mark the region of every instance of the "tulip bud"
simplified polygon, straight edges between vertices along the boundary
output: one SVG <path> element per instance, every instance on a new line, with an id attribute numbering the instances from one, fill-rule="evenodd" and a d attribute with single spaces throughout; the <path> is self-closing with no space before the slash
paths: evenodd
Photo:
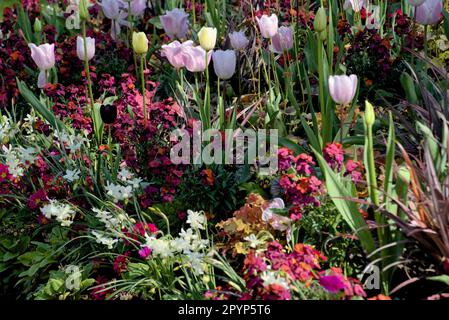
<path id="1" fill-rule="evenodd" d="M 322 42 L 326 41 L 327 37 L 327 33 L 325 29 L 324 31 L 319 32 L 319 38 L 321 42 Z"/>
<path id="2" fill-rule="evenodd" d="M 81 20 L 88 20 L 89 16 L 88 7 L 88 0 L 79 0 L 79 7 L 78 5 L 79 12 L 79 16 Z"/>
<path id="3" fill-rule="evenodd" d="M 336 104 L 343 105 L 349 105 L 354 98 L 357 88 L 358 81 L 356 75 L 352 75 L 348 76 L 344 75 L 340 75 L 338 76 L 329 76 L 328 81 L 328 85 L 329 93 Z"/>
<path id="4" fill-rule="evenodd" d="M 278 29 L 278 17 L 274 14 L 270 15 L 272 16 L 262 15 L 261 19 L 256 17 L 262 37 L 267 38 L 271 38 L 277 33 Z"/>
<path id="5" fill-rule="evenodd" d="M 403 183 L 407 185 L 410 183 L 411 177 L 410 171 L 408 170 L 407 166 L 400 166 L 397 172 L 397 175 L 398 177 Z"/>
<path id="6" fill-rule="evenodd" d="M 133 48 L 135 52 L 135 53 L 140 54 L 138 55 L 147 53 L 148 49 L 148 44 L 149 42 L 147 37 L 145 33 L 143 32 L 137 32 L 139 33 L 134 32 L 133 34 L 132 43 Z"/>
<path id="7" fill-rule="evenodd" d="M 366 100 L 365 103 L 365 109 L 364 118 L 365 124 L 369 127 L 370 127 L 374 124 L 375 118 L 375 114 L 374 109 L 372 105 L 369 101 Z"/>
<path id="8" fill-rule="evenodd" d="M 36 17 L 34 24 L 34 32 L 36 33 L 40 33 L 42 30 L 42 25 L 41 21 L 37 18 Z"/>
<path id="9" fill-rule="evenodd" d="M 117 107 L 114 105 L 102 105 L 100 108 L 100 113 L 102 120 L 105 124 L 111 124 L 115 122 L 117 117 Z"/>
<path id="10" fill-rule="evenodd" d="M 217 35 L 217 29 L 215 28 L 206 27 L 202 27 L 198 34 L 199 41 L 202 48 L 207 51 L 211 50 L 215 47 Z"/>
<path id="11" fill-rule="evenodd" d="M 86 42 L 87 54 L 85 53 L 84 42 L 84 38 L 79 36 L 77 38 L 77 46 L 76 48 L 78 57 L 81 61 L 90 60 L 94 57 L 95 53 L 95 39 L 90 37 L 86 37 Z"/>
<path id="12" fill-rule="evenodd" d="M 315 31 L 320 32 L 324 31 L 326 29 L 327 23 L 327 18 L 325 10 L 323 7 L 320 7 L 317 12 L 315 16 L 314 23 L 314 27 Z"/>
<path id="13" fill-rule="evenodd" d="M 442 19 L 443 15 L 443 5 L 442 0 L 426 0 L 425 2 L 418 6 L 412 8 L 412 12 L 415 16 L 417 22 L 423 25 L 434 25 L 438 23 Z"/>

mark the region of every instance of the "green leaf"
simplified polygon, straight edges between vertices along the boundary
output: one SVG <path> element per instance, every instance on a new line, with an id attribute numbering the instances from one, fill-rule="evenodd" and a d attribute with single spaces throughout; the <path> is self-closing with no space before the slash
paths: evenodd
<path id="1" fill-rule="evenodd" d="M 27 102 L 31 104 L 32 107 L 48 121 L 53 128 L 59 131 L 63 131 L 65 127 L 61 120 L 58 119 L 51 110 L 46 107 L 34 94 L 31 90 L 29 90 L 26 84 L 18 79 L 17 80 L 17 84 L 20 92 Z"/>
<path id="2" fill-rule="evenodd" d="M 438 276 L 434 276 L 426 278 L 428 280 L 440 282 L 445 284 L 449 286 L 449 276 L 447 275 L 440 275 Z"/>
<path id="3" fill-rule="evenodd" d="M 362 246 L 368 254 L 375 250 L 375 243 L 365 221 L 360 213 L 356 204 L 353 200 L 354 196 L 341 177 L 340 177 L 332 170 L 319 152 L 313 148 L 312 148 L 318 161 L 322 171 L 325 176 L 326 188 L 329 195 L 338 210 L 344 219 L 359 238 Z"/>

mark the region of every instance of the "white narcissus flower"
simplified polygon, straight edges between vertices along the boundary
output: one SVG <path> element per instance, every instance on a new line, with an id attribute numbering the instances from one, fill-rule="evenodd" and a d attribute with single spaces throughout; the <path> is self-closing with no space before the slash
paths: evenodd
<path id="1" fill-rule="evenodd" d="M 78 180 L 80 178 L 79 173 L 80 175 L 80 170 L 77 169 L 73 170 L 67 169 L 65 175 L 64 174 L 63 178 L 70 182 L 72 182 Z"/>
<path id="2" fill-rule="evenodd" d="M 195 212 L 191 210 L 188 210 L 187 213 L 188 215 L 187 220 L 186 222 L 191 225 L 192 228 L 197 229 L 205 229 L 205 225 L 207 221 L 205 215 L 201 212 Z"/>
<path id="3" fill-rule="evenodd" d="M 357 85 L 358 81 L 356 75 L 352 75 L 348 76 L 344 75 L 340 75 L 338 76 L 329 76 L 328 82 L 329 92 L 333 100 L 336 104 L 343 105 L 347 105 L 351 103 L 355 95 L 357 89 Z"/>
<path id="4" fill-rule="evenodd" d="M 90 37 L 86 37 L 86 39 L 87 55 L 85 53 L 84 42 L 84 38 L 79 36 L 77 38 L 77 54 L 78 58 L 82 61 L 86 61 L 86 56 L 88 61 L 89 61 L 94 57 L 95 53 L 95 39 Z"/>
<path id="5" fill-rule="evenodd" d="M 227 80 L 231 78 L 235 72 L 236 66 L 236 55 L 234 50 L 218 50 L 213 52 L 212 56 L 214 68 L 216 74 L 220 79 Z"/>

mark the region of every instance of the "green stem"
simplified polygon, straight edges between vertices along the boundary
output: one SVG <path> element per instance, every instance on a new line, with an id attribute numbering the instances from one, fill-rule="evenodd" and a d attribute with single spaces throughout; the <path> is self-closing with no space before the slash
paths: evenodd
<path id="1" fill-rule="evenodd" d="M 318 42 L 317 55 L 317 59 L 319 79 L 319 99 L 321 115 L 322 123 L 322 132 L 323 146 L 328 140 L 326 137 L 331 133 L 327 132 L 328 130 L 328 123 L 329 121 L 328 116 L 326 113 L 324 95 L 324 84 L 325 78 L 324 80 L 323 60 L 322 62 L 323 55 L 323 51 L 322 40 L 321 42 L 318 32 L 317 34 Z"/>
<path id="2" fill-rule="evenodd" d="M 83 21 L 82 28 L 83 35 L 84 49 L 85 60 L 84 60 L 87 79 L 88 79 L 88 88 L 90 103 L 91 115 L 94 129 L 97 140 L 98 145 L 102 144 L 101 143 L 99 132 L 98 133 L 99 128 L 97 128 L 96 114 L 94 106 L 94 101 L 90 74 L 89 63 L 87 57 L 87 53 L 86 28 L 86 23 L 87 22 Z"/>
<path id="3" fill-rule="evenodd" d="M 379 204 L 379 198 L 377 190 L 377 186 L 375 166 L 374 158 L 373 141 L 372 126 L 367 126 L 367 156 L 368 166 L 369 187 L 368 185 L 370 192 L 369 192 L 371 199 L 371 200 L 377 207 Z"/>
<path id="4" fill-rule="evenodd" d="M 208 57 L 209 53 L 210 52 L 206 51 L 205 58 L 205 62 L 206 68 L 205 66 L 206 78 L 206 86 L 204 104 L 204 111 L 206 124 L 205 129 L 209 129 L 211 127 L 210 118 L 211 111 L 210 108 L 210 91 L 209 78 L 208 61 Z"/>
<path id="5" fill-rule="evenodd" d="M 428 33 L 428 25 L 425 25 L 424 28 L 424 50 L 426 57 L 428 53 L 428 41 L 427 37 Z"/>
<path id="6" fill-rule="evenodd" d="M 143 104 L 144 122 L 145 127 L 147 124 L 147 114 L 146 101 L 146 97 L 145 90 L 146 92 L 145 86 L 144 67 L 144 62 L 145 56 L 143 53 L 140 58 L 140 70 L 141 80 L 142 90 Z"/>

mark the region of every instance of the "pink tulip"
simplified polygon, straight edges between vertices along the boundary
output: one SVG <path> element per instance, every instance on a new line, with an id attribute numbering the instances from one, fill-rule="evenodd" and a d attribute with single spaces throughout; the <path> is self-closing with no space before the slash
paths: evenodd
<path id="1" fill-rule="evenodd" d="M 249 42 L 248 38 L 246 37 L 244 32 L 242 31 L 238 31 L 240 32 L 234 32 L 228 35 L 233 49 L 238 51 L 244 49 L 248 46 Z"/>
<path id="2" fill-rule="evenodd" d="M 37 46 L 30 42 L 29 47 L 31 50 L 31 57 L 38 67 L 40 71 L 38 79 L 38 87 L 42 89 L 47 82 L 47 71 L 55 65 L 55 61 L 54 44 L 48 44 L 48 43 Z"/>
<path id="3" fill-rule="evenodd" d="M 206 63 L 206 51 L 200 46 L 182 46 L 181 50 L 182 50 L 183 63 L 187 70 L 191 72 L 203 72 L 206 68 L 210 61 L 212 55 L 209 50 L 208 55 L 207 66 Z"/>
<path id="4" fill-rule="evenodd" d="M 423 25 L 434 25 L 438 23 L 442 17 L 443 4 L 441 0 L 427 0 L 419 6 L 412 8 L 413 14 L 416 9 L 416 21 Z"/>
<path id="5" fill-rule="evenodd" d="M 160 16 L 160 20 L 165 31 L 170 38 L 184 38 L 188 31 L 188 14 L 182 9 L 176 8 L 170 11 L 167 11 L 165 15 Z"/>
<path id="6" fill-rule="evenodd" d="M 277 33 L 278 29 L 278 17 L 274 14 L 270 15 L 272 16 L 263 15 L 260 19 L 256 17 L 262 37 L 267 38 L 271 38 Z"/>
<path id="7" fill-rule="evenodd" d="M 133 17 L 134 16 L 139 17 L 143 15 L 147 6 L 146 1 L 147 0 L 132 0 L 131 5 L 131 11 L 130 11 Z"/>
<path id="8" fill-rule="evenodd" d="M 182 52 L 183 52 L 182 48 L 184 47 L 191 46 L 193 45 L 193 41 L 189 40 L 190 41 L 183 42 L 182 45 L 179 41 L 175 41 L 167 45 L 162 45 L 162 51 L 161 53 L 162 57 L 166 57 L 171 65 L 176 69 L 178 70 L 183 67 L 185 66 L 183 57 Z"/>
<path id="9" fill-rule="evenodd" d="M 341 75 L 339 76 L 329 76 L 328 82 L 329 92 L 334 102 L 340 105 L 348 105 L 354 98 L 357 87 L 357 76 L 355 75 L 345 76 L 347 75 Z"/>
<path id="10" fill-rule="evenodd" d="M 87 56 L 87 60 L 91 60 L 94 57 L 95 53 L 95 39 L 90 37 L 86 37 Z M 84 48 L 84 41 L 83 37 L 78 36 L 77 39 L 77 55 L 80 60 L 84 61 L 86 60 L 86 56 Z"/>
<path id="11" fill-rule="evenodd" d="M 281 26 L 275 36 L 272 39 L 272 51 L 278 53 L 282 53 L 282 52 L 290 50 L 293 46 L 293 30 L 289 27 Z"/>

